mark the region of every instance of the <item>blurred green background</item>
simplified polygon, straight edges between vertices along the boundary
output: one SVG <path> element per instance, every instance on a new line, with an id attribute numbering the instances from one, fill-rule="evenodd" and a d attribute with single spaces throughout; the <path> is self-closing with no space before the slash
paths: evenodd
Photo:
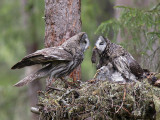
<path id="1" fill-rule="evenodd" d="M 159 39 L 159 31 L 160 25 L 158 0 L 155 0 L 151 2 L 147 0 L 142 0 L 141 2 L 136 0 L 131 0 L 130 2 L 126 0 L 107 0 L 82 0 L 81 7 L 82 31 L 84 31 L 88 34 L 91 44 L 90 48 L 85 54 L 85 58 L 82 64 L 82 80 L 86 81 L 90 79 L 94 76 L 95 72 L 95 66 L 90 61 L 92 49 L 96 40 L 99 35 L 103 35 L 108 37 L 115 42 L 117 42 L 130 51 L 143 67 L 146 67 L 155 71 L 160 71 L 159 60 L 157 60 L 159 57 Z M 28 0 L 26 5 L 24 0 L 1 0 L 0 3 L 0 120 L 27 120 L 31 118 L 30 106 L 29 104 L 27 91 L 28 87 L 18 88 L 13 87 L 13 84 L 20 80 L 24 75 L 25 70 L 24 69 L 12 71 L 10 69 L 14 64 L 27 54 L 31 45 L 36 44 L 36 49 L 40 49 L 44 48 L 44 41 L 45 25 L 43 17 L 44 17 L 44 0 Z M 127 8 L 121 7 L 115 8 L 113 7 L 118 5 L 125 6 L 130 6 Z M 24 10 L 28 12 L 27 19 Z M 150 10 L 150 12 L 145 12 Z M 153 63 L 149 62 L 152 61 Z"/>

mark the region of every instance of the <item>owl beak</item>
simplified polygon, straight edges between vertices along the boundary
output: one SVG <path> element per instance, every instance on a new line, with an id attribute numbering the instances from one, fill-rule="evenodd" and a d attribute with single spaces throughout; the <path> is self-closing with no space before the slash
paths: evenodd
<path id="1" fill-rule="evenodd" d="M 98 47 L 94 46 L 94 50 L 95 49 Z"/>

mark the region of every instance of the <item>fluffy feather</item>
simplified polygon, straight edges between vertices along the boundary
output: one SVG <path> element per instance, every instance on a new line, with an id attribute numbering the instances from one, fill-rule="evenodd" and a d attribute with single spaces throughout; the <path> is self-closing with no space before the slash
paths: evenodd
<path id="1" fill-rule="evenodd" d="M 14 85 L 17 86 L 17 87 L 25 85 L 34 80 L 35 80 L 48 76 L 50 76 L 50 79 L 55 78 L 59 78 L 64 77 L 71 73 L 76 67 L 80 65 L 84 58 L 84 54 L 85 50 L 89 47 L 89 41 L 86 33 L 82 32 L 72 37 L 65 42 L 60 46 L 56 47 L 45 48 L 37 51 L 24 57 L 21 61 L 15 64 L 11 69 L 19 69 L 28 66 L 30 66 L 35 64 L 39 64 L 46 65 L 46 66 L 32 74 L 26 77 L 22 80 Z"/>
<path id="2" fill-rule="evenodd" d="M 118 72 L 128 81 L 135 81 L 135 79 L 137 76 L 137 79 L 141 78 L 143 74 L 143 70 L 139 64 L 137 62 L 131 55 L 131 54 L 126 51 L 122 46 L 112 43 L 111 42 L 111 41 L 104 37 L 100 36 L 96 42 L 95 45 L 97 46 L 93 49 L 96 49 L 99 56 L 99 62 L 97 66 L 98 69 L 103 66 L 107 66 L 109 62 L 113 65 L 114 69 Z M 105 45 L 105 49 L 100 49 L 103 47 L 104 48 Z M 94 52 L 92 55 L 93 56 Z M 134 75 L 135 77 L 133 77 Z"/>

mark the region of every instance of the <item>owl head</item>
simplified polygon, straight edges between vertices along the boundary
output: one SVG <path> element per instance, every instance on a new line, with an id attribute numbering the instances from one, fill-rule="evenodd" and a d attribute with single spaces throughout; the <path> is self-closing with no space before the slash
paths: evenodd
<path id="1" fill-rule="evenodd" d="M 62 48 L 63 46 L 66 50 L 72 52 L 70 53 L 75 53 L 75 51 L 79 51 L 79 50 L 83 52 L 89 47 L 89 40 L 87 34 L 85 32 L 81 32 L 77 34 L 72 37 L 62 44 Z"/>
<path id="2" fill-rule="evenodd" d="M 107 45 L 107 41 L 108 43 L 107 39 L 102 36 L 100 36 L 96 42 L 95 45 L 96 49 L 97 47 L 98 53 L 100 53 L 101 54 L 105 49 Z"/>
<path id="3" fill-rule="evenodd" d="M 81 36 L 80 41 L 79 43 L 81 48 L 84 52 L 87 48 L 88 48 L 90 43 L 88 37 L 86 33 L 85 33 Z"/>
<path id="4" fill-rule="evenodd" d="M 105 50 L 107 46 L 107 45 L 111 43 L 110 40 L 102 36 L 99 36 L 99 37 L 95 44 L 95 47 L 93 48 L 92 55 L 91 59 L 92 63 L 96 63 L 97 59 L 97 56 L 102 54 Z"/>

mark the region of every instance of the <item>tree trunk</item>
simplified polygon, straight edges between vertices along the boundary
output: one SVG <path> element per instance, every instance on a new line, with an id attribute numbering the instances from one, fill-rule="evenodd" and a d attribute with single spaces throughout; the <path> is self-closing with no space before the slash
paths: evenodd
<path id="1" fill-rule="evenodd" d="M 81 20 L 80 16 L 81 10 L 81 0 L 45 0 L 45 47 L 59 46 L 60 45 L 65 41 L 68 39 L 81 31 Z M 74 79 L 72 80 L 80 80 L 81 76 L 81 68 L 80 66 L 72 72 L 70 76 Z M 47 81 L 47 85 L 51 84 L 49 83 L 51 82 Z"/>
<path id="2" fill-rule="evenodd" d="M 36 41 L 37 38 L 35 33 L 36 33 L 35 29 L 32 28 L 35 28 L 35 21 L 32 21 L 34 20 L 29 18 L 31 18 L 33 14 L 33 10 L 34 6 L 33 3 L 28 4 L 28 0 L 22 0 L 21 5 L 22 3 L 22 12 L 23 26 L 26 34 L 25 35 L 27 36 L 24 36 L 25 41 L 28 41 L 28 37 L 27 35 L 31 36 L 32 41 Z M 37 95 L 37 91 L 41 89 L 41 85 L 40 81 L 33 81 L 35 82 L 31 82 L 28 86 L 27 92 L 28 92 L 30 106 L 36 106 L 37 102 L 38 102 Z M 26 44 L 27 54 L 29 54 L 36 51 L 38 46 L 38 43 L 37 42 L 33 42 L 31 43 L 27 45 Z M 39 69 L 39 66 L 35 65 L 36 66 L 27 67 L 25 70 L 25 74 L 28 75 L 34 72 Z M 32 119 L 34 120 L 38 120 L 38 115 L 34 114 L 32 114 Z M 29 6 L 30 4 L 30 8 Z"/>

